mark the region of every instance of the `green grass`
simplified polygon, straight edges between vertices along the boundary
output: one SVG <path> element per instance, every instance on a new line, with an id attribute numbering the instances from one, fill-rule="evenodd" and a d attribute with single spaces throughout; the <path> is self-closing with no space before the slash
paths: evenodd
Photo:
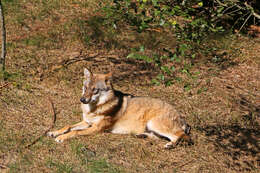
<path id="1" fill-rule="evenodd" d="M 111 173 L 122 172 L 122 169 L 120 169 L 117 167 L 107 162 L 106 159 L 97 157 L 95 152 L 90 149 L 85 145 L 76 141 L 72 142 L 71 145 L 71 149 L 74 154 L 86 171 L 86 172 L 97 173 L 101 173 L 106 172 Z"/>
<path id="2" fill-rule="evenodd" d="M 123 172 L 121 171 L 115 167 L 108 163 L 107 162 L 106 160 L 102 159 L 99 160 L 89 161 L 88 165 L 87 170 L 88 171 L 91 173 L 101 173 L 105 172 L 110 173 L 114 173 Z"/>
<path id="3" fill-rule="evenodd" d="M 52 172 L 61 173 L 69 173 L 73 172 L 73 167 L 76 167 L 72 165 L 71 165 L 68 163 L 62 163 L 59 161 L 54 161 L 50 159 L 50 161 L 49 159 L 46 163 L 46 166 L 52 170 L 56 170 Z"/>

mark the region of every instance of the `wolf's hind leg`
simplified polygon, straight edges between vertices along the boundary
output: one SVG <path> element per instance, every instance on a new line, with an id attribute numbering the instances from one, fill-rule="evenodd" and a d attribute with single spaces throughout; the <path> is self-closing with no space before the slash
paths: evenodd
<path id="1" fill-rule="evenodd" d="M 153 132 L 143 132 L 145 133 L 137 134 L 136 137 L 139 138 L 148 138 L 146 137 L 154 139 L 159 139 L 158 135 L 157 137 Z"/>
<path id="2" fill-rule="evenodd" d="M 179 131 L 175 133 L 174 132 L 174 136 L 175 138 L 173 140 L 169 138 L 171 141 L 167 143 L 166 143 L 164 147 L 167 149 L 171 149 L 175 147 L 178 143 L 180 139 L 184 139 L 186 141 L 190 143 L 192 143 L 190 136 L 186 134 L 183 130 L 181 130 Z"/>
<path id="3" fill-rule="evenodd" d="M 56 137 L 63 134 L 68 133 L 70 131 L 81 130 L 85 129 L 89 127 L 89 124 L 87 122 L 83 121 L 82 121 L 78 123 L 73 125 L 68 125 L 58 130 L 49 132 L 48 131 L 47 135 L 52 137 Z"/>
<path id="4" fill-rule="evenodd" d="M 147 130 L 154 133 L 157 136 L 159 136 L 163 138 L 166 138 L 171 141 L 165 144 L 167 145 L 163 146 L 167 149 L 170 149 L 175 147 L 180 139 L 184 138 L 186 140 L 190 141 L 190 137 L 186 134 L 185 133 L 183 129 L 177 129 L 173 130 L 173 127 L 171 128 L 165 124 L 159 121 L 157 120 L 159 119 L 153 119 L 149 121 L 148 120 L 147 126 Z"/>

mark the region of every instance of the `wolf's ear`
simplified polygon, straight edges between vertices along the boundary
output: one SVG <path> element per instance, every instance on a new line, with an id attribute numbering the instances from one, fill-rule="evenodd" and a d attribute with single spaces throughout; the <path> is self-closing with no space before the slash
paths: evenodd
<path id="1" fill-rule="evenodd" d="M 90 79 L 92 77 L 92 73 L 86 68 L 84 68 L 84 76 L 86 79 Z"/>

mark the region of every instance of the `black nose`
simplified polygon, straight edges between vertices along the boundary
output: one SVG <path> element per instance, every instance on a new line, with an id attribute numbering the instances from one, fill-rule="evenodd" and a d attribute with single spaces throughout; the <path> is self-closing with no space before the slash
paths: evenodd
<path id="1" fill-rule="evenodd" d="M 87 102 L 85 101 L 87 100 L 83 97 L 79 99 L 81 100 L 80 101 L 83 103 Z"/>
<path id="2" fill-rule="evenodd" d="M 79 99 L 81 100 L 80 101 L 84 104 L 87 104 L 92 100 L 87 98 L 83 97 Z"/>

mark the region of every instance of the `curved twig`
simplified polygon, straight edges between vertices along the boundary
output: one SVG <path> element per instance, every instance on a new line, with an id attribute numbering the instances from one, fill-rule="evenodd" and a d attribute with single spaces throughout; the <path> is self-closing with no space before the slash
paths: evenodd
<path id="1" fill-rule="evenodd" d="M 7 166 L 6 166 L 2 164 L 0 164 L 0 169 L 7 169 Z"/>
<path id="2" fill-rule="evenodd" d="M 54 104 L 50 98 L 50 96 L 48 99 L 50 103 L 52 110 L 53 116 L 53 120 L 51 126 L 46 130 L 45 130 L 43 134 L 37 138 L 35 140 L 25 147 L 26 148 L 28 149 L 29 148 L 36 143 L 44 136 L 46 136 L 47 132 L 48 132 L 54 127 L 56 120 L 56 114 L 57 114 L 55 109 Z"/>
<path id="3" fill-rule="evenodd" d="M 3 84 L 1 87 L 0 85 L 0 90 L 3 88 L 8 86 L 9 84 L 10 83 L 7 83 Z"/>

